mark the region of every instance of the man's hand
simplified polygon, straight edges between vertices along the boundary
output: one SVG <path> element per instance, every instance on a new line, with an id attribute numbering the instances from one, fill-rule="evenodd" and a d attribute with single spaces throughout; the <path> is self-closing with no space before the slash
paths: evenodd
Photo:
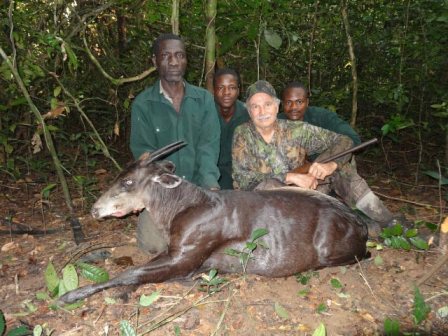
<path id="1" fill-rule="evenodd" d="M 316 178 L 312 175 L 308 173 L 307 174 L 295 173 L 290 173 L 292 172 L 286 174 L 285 183 L 289 185 L 294 185 L 307 189 L 311 189 L 315 190 L 317 188 L 318 182 Z"/>
<path id="2" fill-rule="evenodd" d="M 315 177 L 316 179 L 323 180 L 328 176 L 332 174 L 337 168 L 337 163 L 333 161 L 326 163 L 313 163 L 310 167 L 308 173 L 309 174 Z"/>

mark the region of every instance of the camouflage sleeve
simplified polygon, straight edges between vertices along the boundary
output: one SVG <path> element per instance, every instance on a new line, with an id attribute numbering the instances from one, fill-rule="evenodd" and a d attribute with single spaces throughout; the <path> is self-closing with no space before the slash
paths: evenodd
<path id="1" fill-rule="evenodd" d="M 324 159 L 349 149 L 353 147 L 353 141 L 347 136 L 343 135 L 318 127 L 308 124 L 304 124 L 304 128 L 305 138 L 310 140 L 305 144 L 309 155 L 320 153 L 320 154 L 316 159 L 317 162 L 324 160 Z M 348 154 L 335 160 L 339 167 L 350 160 L 351 154 Z"/>
<path id="2" fill-rule="evenodd" d="M 236 128 L 233 139 L 232 152 L 232 169 L 233 185 L 234 189 L 251 190 L 262 181 L 268 178 L 276 178 L 283 182 L 285 178 L 285 174 L 268 174 L 260 172 L 260 158 L 253 154 L 250 148 L 254 145 L 251 141 L 250 136 L 251 133 L 245 125 L 242 125 Z"/>

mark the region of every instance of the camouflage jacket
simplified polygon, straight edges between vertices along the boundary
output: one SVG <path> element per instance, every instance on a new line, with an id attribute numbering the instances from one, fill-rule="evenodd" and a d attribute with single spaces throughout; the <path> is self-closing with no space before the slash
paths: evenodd
<path id="1" fill-rule="evenodd" d="M 299 121 L 277 120 L 274 135 L 270 143 L 266 143 L 251 121 L 237 127 L 234 134 L 232 150 L 232 165 L 234 184 L 234 189 L 251 190 L 262 181 L 268 178 L 275 178 L 284 182 L 287 172 L 304 164 L 306 157 L 321 152 L 317 160 L 321 160 L 332 155 L 345 151 L 353 146 L 353 142 L 349 137 Z M 346 155 L 336 160 L 339 168 L 350 160 L 350 155 Z"/>

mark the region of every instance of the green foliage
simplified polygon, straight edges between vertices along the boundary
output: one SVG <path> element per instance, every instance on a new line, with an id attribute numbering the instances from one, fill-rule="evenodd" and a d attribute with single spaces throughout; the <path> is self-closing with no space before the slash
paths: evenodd
<path id="1" fill-rule="evenodd" d="M 7 328 L 4 314 L 2 310 L 0 310 L 0 335 L 3 336 L 20 336 L 33 335 L 33 332 L 26 326 L 22 325 L 11 329 L 7 332 Z"/>
<path id="2" fill-rule="evenodd" d="M 78 261 L 76 264 L 67 264 L 62 270 L 62 278 L 59 278 L 53 264 L 50 262 L 47 266 L 44 275 L 46 285 L 51 297 L 55 297 L 59 298 L 67 292 L 75 289 L 79 287 L 78 272 L 87 279 L 99 283 L 107 281 L 109 278 L 108 272 L 100 267 Z M 83 304 L 83 300 L 70 305 L 66 305 L 64 308 L 69 310 L 78 308 L 79 306 Z M 44 295 L 40 293 L 40 299 L 45 299 Z"/>
<path id="3" fill-rule="evenodd" d="M 201 276 L 201 280 L 199 284 L 199 290 L 204 291 L 208 293 L 213 293 L 217 292 L 221 290 L 220 285 L 228 281 L 227 280 L 227 279 L 219 277 L 216 269 L 211 269 L 208 275 L 203 275 Z"/>
<path id="4" fill-rule="evenodd" d="M 147 307 L 149 306 L 157 300 L 160 296 L 160 292 L 158 291 L 154 291 L 148 296 L 142 294 L 139 300 L 139 302 L 140 306 Z"/>
<path id="5" fill-rule="evenodd" d="M 81 262 L 77 262 L 76 265 L 80 271 L 80 273 L 83 277 L 96 283 L 100 283 L 105 282 L 109 280 L 109 276 L 108 272 L 104 269 L 100 267 L 92 265 L 87 263 Z"/>
<path id="6" fill-rule="evenodd" d="M 386 124 L 385 123 L 381 129 L 382 131 L 382 135 L 384 136 L 388 135 L 391 136 L 398 132 L 400 130 L 402 130 L 409 127 L 414 126 L 414 122 L 410 119 L 407 119 L 403 116 L 399 114 L 395 114 Z"/>
<path id="7" fill-rule="evenodd" d="M 274 309 L 277 315 L 282 318 L 285 319 L 289 319 L 289 312 L 281 305 L 277 302 L 275 302 L 274 307 Z"/>
<path id="8" fill-rule="evenodd" d="M 400 326 L 398 321 L 392 319 L 386 318 L 384 322 L 384 332 L 386 336 L 399 336 L 400 334 Z"/>
<path id="9" fill-rule="evenodd" d="M 50 193 L 57 185 L 55 183 L 51 183 L 42 189 L 41 194 L 43 199 L 48 199 L 50 195 Z"/>
<path id="10" fill-rule="evenodd" d="M 264 228 L 255 229 L 252 233 L 250 241 L 246 242 L 245 246 L 242 251 L 240 251 L 230 248 L 224 249 L 226 254 L 231 256 L 238 257 L 243 268 L 243 273 L 246 273 L 246 270 L 248 262 L 252 257 L 253 253 L 258 246 L 264 248 L 268 248 L 263 241 L 259 240 L 262 236 L 266 235 L 269 231 Z"/>
<path id="11" fill-rule="evenodd" d="M 424 297 L 422 296 L 418 287 L 415 287 L 414 294 L 413 314 L 414 324 L 416 325 L 420 325 L 422 321 L 424 321 L 431 310 L 429 306 L 425 303 Z"/>
<path id="12" fill-rule="evenodd" d="M 120 320 L 120 336 L 137 336 L 137 334 L 135 330 L 131 325 L 130 322 L 126 320 L 122 320 L 121 322 Z"/>
<path id="13" fill-rule="evenodd" d="M 295 275 L 296 279 L 299 283 L 303 285 L 307 285 L 313 276 L 314 277 L 319 277 L 319 273 L 315 271 L 306 271 L 308 272 L 299 273 Z"/>
<path id="14" fill-rule="evenodd" d="M 380 235 L 384 240 L 385 245 L 393 248 L 398 249 L 410 250 L 413 245 L 416 249 L 424 250 L 428 250 L 429 246 L 426 241 L 421 238 L 417 236 L 418 230 L 414 228 L 406 231 L 405 232 L 401 224 L 396 224 L 395 226 L 389 227 L 383 229 Z"/>
<path id="15" fill-rule="evenodd" d="M 333 277 L 330 281 L 331 286 L 335 289 L 339 289 L 343 288 L 343 286 L 339 280 L 340 279 L 334 278 Z"/>
<path id="16" fill-rule="evenodd" d="M 423 171 L 423 173 L 435 179 L 439 182 L 440 185 L 448 185 L 448 178 L 445 177 L 438 173 L 439 172 L 433 171 Z"/>
<path id="17" fill-rule="evenodd" d="M 320 303 L 316 309 L 316 312 L 320 314 L 324 313 L 328 311 L 328 306 L 326 304 L 322 303 Z"/>
<path id="18" fill-rule="evenodd" d="M 315 330 L 312 335 L 313 336 L 326 336 L 326 329 L 324 324 L 322 323 L 320 323 L 318 327 Z"/>

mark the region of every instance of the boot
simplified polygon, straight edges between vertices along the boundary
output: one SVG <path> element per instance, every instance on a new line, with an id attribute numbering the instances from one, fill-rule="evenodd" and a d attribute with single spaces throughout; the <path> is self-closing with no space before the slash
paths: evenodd
<path id="1" fill-rule="evenodd" d="M 377 222 L 380 226 L 382 228 L 389 226 L 394 221 L 394 217 L 392 213 L 388 210 L 380 199 L 370 190 L 368 193 L 358 200 L 356 204 L 356 208 L 364 213 L 368 217 L 372 220 Z"/>

